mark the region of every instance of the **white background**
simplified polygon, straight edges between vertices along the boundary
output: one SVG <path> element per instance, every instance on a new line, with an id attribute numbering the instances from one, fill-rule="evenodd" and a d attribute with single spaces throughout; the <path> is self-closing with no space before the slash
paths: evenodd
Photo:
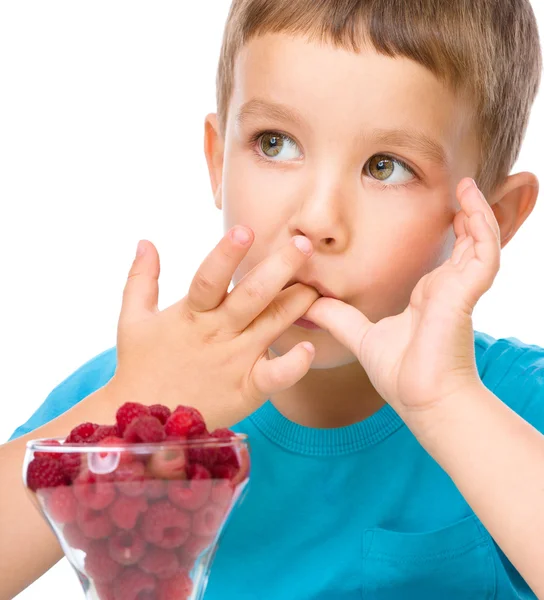
<path id="1" fill-rule="evenodd" d="M 203 153 L 203 126 L 205 114 L 215 111 L 215 72 L 229 0 L 210 0 L 206 2 L 97 0 L 93 2 L 4 0 L 0 4 L 0 276 L 1 400 L 0 443 L 31 415 L 55 386 L 92 357 L 115 344 L 116 328 L 123 286 L 139 239 L 151 239 L 160 251 L 162 268 L 160 307 L 164 308 L 183 296 L 199 263 L 223 235 L 221 214 L 214 206 Z M 474 315 L 475 328 L 497 337 L 514 336 L 526 342 L 544 346 L 542 274 L 544 203 L 540 205 L 503 253 L 501 270 L 492 290 L 479 302 Z M 64 560 L 17 598 L 21 600 L 51 598 L 71 600 L 82 596 L 78 581 Z M 522 154 L 514 170 L 529 170 L 544 178 L 540 135 L 544 130 L 544 90 L 537 99 Z M 533 1 L 541 32 L 544 32 L 544 4 Z"/>

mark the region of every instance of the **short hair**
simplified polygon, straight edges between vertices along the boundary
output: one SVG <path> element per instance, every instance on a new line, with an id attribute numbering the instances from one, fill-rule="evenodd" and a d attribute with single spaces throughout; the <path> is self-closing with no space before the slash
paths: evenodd
<path id="1" fill-rule="evenodd" d="M 531 108 L 540 85 L 542 60 L 538 30 L 534 13 L 528 0 L 234 0 L 227 19 L 217 74 L 217 107 L 220 130 L 225 133 L 228 110 L 233 88 L 235 61 L 240 50 L 251 39 L 267 33 L 284 33 L 303 36 L 310 40 L 331 43 L 336 46 L 358 52 L 369 43 L 377 52 L 390 57 L 406 57 L 424 66 L 455 92 L 466 91 L 473 104 L 481 141 L 479 163 L 476 178 L 481 189 L 488 193 L 507 177 L 517 160 L 528 122 Z"/>

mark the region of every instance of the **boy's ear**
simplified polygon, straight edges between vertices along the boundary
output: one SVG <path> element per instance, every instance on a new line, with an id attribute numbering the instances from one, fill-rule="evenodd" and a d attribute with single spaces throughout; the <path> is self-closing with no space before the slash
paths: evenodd
<path id="1" fill-rule="evenodd" d="M 535 207 L 539 189 L 539 183 L 537 178 L 533 173 L 524 172 L 507 177 L 496 189 L 492 194 L 489 203 L 494 213 L 500 229 L 501 241 L 501 248 L 504 248 L 516 233 Z"/>
<path id="2" fill-rule="evenodd" d="M 222 209 L 222 176 L 224 152 L 224 141 L 220 131 L 216 114 L 211 113 L 205 118 L 205 129 L 204 148 L 211 183 L 217 209 Z"/>

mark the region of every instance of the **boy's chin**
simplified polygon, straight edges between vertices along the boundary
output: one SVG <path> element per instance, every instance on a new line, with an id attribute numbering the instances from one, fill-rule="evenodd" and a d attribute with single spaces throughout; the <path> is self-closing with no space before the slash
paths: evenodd
<path id="1" fill-rule="evenodd" d="M 329 334 L 323 331 L 315 332 L 309 331 L 297 326 L 293 325 L 278 338 L 269 348 L 270 359 L 276 356 L 283 356 L 297 344 L 303 341 L 309 341 L 314 345 L 315 351 L 315 355 L 312 363 L 310 369 L 332 369 L 356 362 L 357 358 L 344 346 Z"/>

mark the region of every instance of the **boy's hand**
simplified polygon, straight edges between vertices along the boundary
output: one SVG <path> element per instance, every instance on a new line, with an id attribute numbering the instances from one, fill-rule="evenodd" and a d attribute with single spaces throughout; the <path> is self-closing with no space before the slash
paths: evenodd
<path id="1" fill-rule="evenodd" d="M 160 266 L 158 253 L 153 244 L 144 241 L 145 253 L 135 259 L 124 291 L 122 308 L 118 326 L 117 346 L 118 366 L 109 386 L 118 402 L 137 401 L 146 404 L 162 403 L 172 407 L 182 403 L 200 409 L 210 430 L 220 427 L 229 427 L 246 417 L 264 403 L 269 395 L 294 385 L 309 369 L 315 350 L 309 342 L 302 342 L 281 357 L 269 360 L 268 347 L 294 322 L 303 315 L 319 295 L 315 289 L 299 283 L 282 291 L 283 287 L 304 264 L 312 252 L 311 242 L 303 236 L 295 236 L 289 244 L 257 265 L 228 294 L 228 287 L 235 271 L 253 243 L 253 231 L 237 226 L 226 235 L 204 261 L 193 279 L 187 297 L 162 311 L 158 311 L 158 281 Z M 237 241 L 236 235 L 245 233 L 247 240 Z M 306 254 L 295 244 L 306 244 Z"/>
<path id="2" fill-rule="evenodd" d="M 305 316 L 327 330 L 356 355 L 376 390 L 406 421 L 412 415 L 421 414 L 457 392 L 482 385 L 475 365 L 472 311 L 479 298 L 491 287 L 500 265 L 500 233 L 493 212 L 472 180 L 465 179 L 458 185 L 457 194 L 461 207 L 454 220 L 454 228 L 457 238 L 451 258 L 421 279 L 414 289 L 408 306 L 402 314 L 386 318 L 374 325 L 357 309 L 338 300 L 320 297 Z"/>

